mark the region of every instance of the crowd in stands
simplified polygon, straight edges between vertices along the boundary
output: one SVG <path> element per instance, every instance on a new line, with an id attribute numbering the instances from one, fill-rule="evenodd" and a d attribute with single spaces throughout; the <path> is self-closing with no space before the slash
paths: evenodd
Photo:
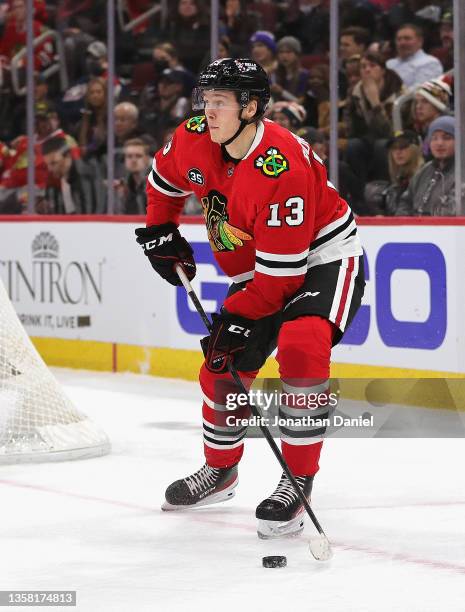
<path id="1" fill-rule="evenodd" d="M 145 180 L 155 151 L 168 142 L 178 123 L 193 115 L 190 98 L 197 74 L 210 60 L 210 5 L 202 0 L 169 0 L 167 13 L 151 11 L 153 0 L 125 0 L 116 20 L 116 73 L 114 79 L 114 100 L 107 100 L 108 62 L 106 39 L 106 2 L 102 0 L 34 0 L 34 37 L 44 36 L 34 47 L 35 150 L 36 212 L 40 214 L 106 214 L 108 189 L 114 190 L 117 214 L 145 214 Z M 358 215 L 416 216 L 423 215 L 455 215 L 454 154 L 455 143 L 452 0 L 340 0 L 338 145 L 339 157 L 339 190 Z M 261 64 L 270 78 L 272 98 L 266 116 L 308 141 L 329 169 L 330 106 L 329 75 L 329 0 L 224 0 L 220 2 L 219 57 L 251 57 Z M 27 211 L 26 69 L 26 0 L 0 0 L 0 214 Z M 112 116 L 115 136 L 114 185 L 107 184 L 107 117 Z M 201 209 L 194 197 L 187 200 L 185 213 L 198 214 Z M 57 70 L 65 65 L 67 79 Z"/>

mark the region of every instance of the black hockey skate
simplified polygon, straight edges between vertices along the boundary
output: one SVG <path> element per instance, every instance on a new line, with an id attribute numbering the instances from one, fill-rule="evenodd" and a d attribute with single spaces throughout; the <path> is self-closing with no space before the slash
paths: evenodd
<path id="1" fill-rule="evenodd" d="M 305 509 L 287 476 L 283 473 L 279 483 L 275 491 L 266 499 L 259 504 L 256 510 L 256 517 L 258 521 L 257 533 L 259 538 L 263 539 L 267 539 L 290 535 L 295 535 L 303 531 L 304 525 Z M 296 476 L 295 478 L 308 500 L 311 492 L 313 480 L 314 476 Z"/>
<path id="2" fill-rule="evenodd" d="M 238 471 L 237 464 L 226 468 L 214 468 L 204 464 L 197 472 L 185 478 L 173 482 L 167 489 L 165 494 L 166 500 L 162 506 L 162 510 L 170 511 L 179 510 L 183 510 L 225 501 L 233 497 L 235 493 L 234 489 L 238 483 Z"/>

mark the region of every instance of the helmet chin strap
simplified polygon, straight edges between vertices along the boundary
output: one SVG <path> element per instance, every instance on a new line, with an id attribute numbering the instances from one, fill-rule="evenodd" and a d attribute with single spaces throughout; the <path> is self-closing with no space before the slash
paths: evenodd
<path id="1" fill-rule="evenodd" d="M 247 125 L 249 125 L 252 121 L 244 119 L 243 120 L 242 114 L 243 110 L 241 107 L 238 117 L 240 121 L 240 125 L 239 127 L 233 136 L 226 141 L 222 143 L 222 146 L 225 147 L 229 145 L 240 135 Z"/>

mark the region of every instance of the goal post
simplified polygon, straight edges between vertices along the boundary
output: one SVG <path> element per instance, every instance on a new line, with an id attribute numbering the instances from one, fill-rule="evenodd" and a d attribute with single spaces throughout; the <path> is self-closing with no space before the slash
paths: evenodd
<path id="1" fill-rule="evenodd" d="M 1 280 L 0 281 L 0 464 L 11 463 L 54 461 L 94 457 L 108 453 L 110 449 L 110 443 L 105 433 L 81 412 L 76 409 L 64 393 L 59 384 L 35 348 L 18 318 Z"/>

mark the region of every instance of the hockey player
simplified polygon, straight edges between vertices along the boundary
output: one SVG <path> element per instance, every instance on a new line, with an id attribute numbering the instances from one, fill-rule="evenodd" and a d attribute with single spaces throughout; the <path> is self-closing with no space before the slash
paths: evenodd
<path id="1" fill-rule="evenodd" d="M 226 394 L 237 391 L 226 366 L 231 359 L 248 388 L 266 359 L 277 346 L 277 358 L 283 389 L 291 397 L 320 394 L 328 389 L 331 349 L 340 339 L 360 305 L 364 286 L 362 251 L 352 211 L 327 179 L 324 165 L 305 141 L 263 117 L 270 95 L 269 81 L 261 66 L 249 59 L 225 59 L 212 62 L 200 75 L 192 97 L 194 110 L 201 108 L 203 113 L 184 122 L 175 132 L 172 140 L 155 156 L 147 184 L 147 227 L 136 229 L 137 239 L 154 269 L 172 285 L 181 285 L 173 266 L 180 263 L 191 280 L 196 272 L 192 249 L 179 232 L 178 225 L 185 198 L 194 191 L 202 203 L 210 244 L 217 262 L 233 282 L 220 313 L 213 315 L 212 333 L 201 343 L 206 358 L 199 375 L 203 396 L 204 465 L 196 472 L 168 486 L 164 510 L 185 509 L 227 500 L 234 495 L 246 428 L 240 422 L 245 409 L 227 410 Z M 327 401 L 313 410 L 289 400 L 279 407 L 279 415 L 287 424 L 281 428 L 282 454 L 306 496 L 310 495 L 322 445 L 323 428 L 310 426 L 304 417 L 323 418 L 328 416 Z M 303 530 L 303 506 L 284 473 L 273 493 L 256 507 L 259 537 L 274 537 Z"/>

